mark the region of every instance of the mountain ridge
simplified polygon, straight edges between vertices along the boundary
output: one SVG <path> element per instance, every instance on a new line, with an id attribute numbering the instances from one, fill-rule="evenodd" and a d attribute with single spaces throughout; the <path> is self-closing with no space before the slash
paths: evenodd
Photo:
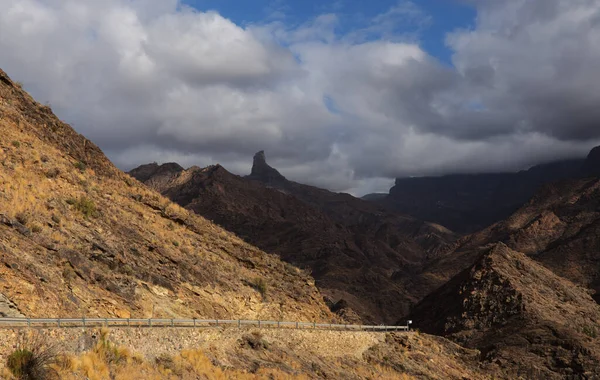
<path id="1" fill-rule="evenodd" d="M 542 185 L 557 181 L 585 176 L 584 166 L 588 160 L 582 158 L 537 165 L 527 170 L 517 172 L 468 174 L 452 174 L 436 177 L 397 178 L 387 197 L 375 198 L 375 202 L 394 211 L 408 214 L 421 219 L 439 223 L 458 233 L 472 233 L 482 229 L 509 216 L 530 199 Z"/>
<path id="2" fill-rule="evenodd" d="M 454 239 L 454 235 L 444 227 L 419 221 L 412 218 L 393 214 L 378 206 L 345 194 L 340 194 L 286 180 L 281 174 L 267 164 L 263 151 L 254 156 L 255 169 L 252 176 L 242 177 L 233 175 L 220 165 L 203 168 L 194 167 L 183 171 L 174 170 L 167 176 L 146 178 L 146 183 L 177 203 L 204 216 L 268 252 L 277 253 L 286 261 L 311 270 L 319 288 L 327 296 L 330 307 L 340 313 L 349 313 L 355 321 L 359 314 L 364 321 L 392 321 L 417 300 L 405 292 L 402 278 L 410 273 L 417 272 L 429 254 Z M 144 178 L 145 167 L 129 172 L 135 177 Z"/>

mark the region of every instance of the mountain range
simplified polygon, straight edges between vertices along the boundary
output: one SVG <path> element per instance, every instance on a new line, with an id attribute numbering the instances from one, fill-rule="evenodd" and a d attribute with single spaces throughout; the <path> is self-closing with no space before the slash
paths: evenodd
<path id="1" fill-rule="evenodd" d="M 374 201 L 390 210 L 411 215 L 417 218 L 441 224 L 458 233 L 473 233 L 508 217 L 527 201 L 545 184 L 565 179 L 584 177 L 598 171 L 594 166 L 588 168 L 586 162 L 592 162 L 582 158 L 554 162 L 535 166 L 527 170 L 511 173 L 454 174 L 436 177 L 397 178 L 394 185 L 387 194 L 367 194 L 364 199 Z M 597 155 L 598 151 L 594 151 L 589 155 Z"/>
<path id="2" fill-rule="evenodd" d="M 149 164 L 132 170 L 130 174 L 185 208 L 195 212 L 233 232 L 248 242 L 312 273 L 320 290 L 327 298 L 332 310 L 371 322 L 390 322 L 407 312 L 411 304 L 418 300 L 406 293 L 401 279 L 418 272 L 433 252 L 455 239 L 455 235 L 440 225 L 423 222 L 407 216 L 392 213 L 377 205 L 345 194 L 335 193 L 287 180 L 278 171 L 267 164 L 264 152 L 255 154 L 251 175 L 244 177 L 234 175 L 219 165 L 203 168 L 193 167 L 186 170 L 174 163 L 161 165 Z"/>
<path id="3" fill-rule="evenodd" d="M 294 347 L 306 366 L 292 369 L 265 346 L 243 370 L 250 371 L 257 365 L 275 365 L 291 374 L 307 374 L 311 377 L 372 378 L 373 371 L 393 373 L 392 379 L 409 374 L 418 378 L 589 379 L 600 376 L 600 305 L 600 148 L 594 148 L 586 159 L 545 165 L 521 173 L 398 181 L 388 196 L 364 200 L 291 181 L 267 163 L 264 151 L 254 155 L 252 172 L 245 177 L 232 174 L 220 165 L 185 169 L 176 163 L 143 165 L 127 174 L 117 169 L 98 147 L 58 119 L 49 107 L 37 103 L 1 70 L 0 75 L 0 316 L 56 317 L 197 318 L 296 320 L 350 323 L 405 323 L 409 319 L 420 332 L 407 334 L 388 333 L 381 339 L 358 344 L 358 335 L 329 334 L 330 345 L 357 345 L 352 358 L 319 357 L 298 338 Z M 398 199 L 423 211 L 435 200 L 439 217 L 426 218 L 398 207 Z M 238 346 L 227 347 L 233 357 L 246 348 Z M 455 231 L 438 223 L 447 219 Z"/>

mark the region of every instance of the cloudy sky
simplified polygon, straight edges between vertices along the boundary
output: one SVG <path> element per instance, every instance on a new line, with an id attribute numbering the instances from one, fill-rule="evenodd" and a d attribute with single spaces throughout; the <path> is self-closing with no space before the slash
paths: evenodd
<path id="1" fill-rule="evenodd" d="M 121 169 L 128 170 L 142 163 L 176 161 L 185 166 L 219 163 L 237 174 L 248 174 L 254 152 L 265 149 L 269 162 L 290 179 L 356 194 L 389 190 L 393 177 L 523 169 L 540 162 L 584 155 L 593 146 L 600 144 L 600 0 L 428 0 L 328 1 L 306 0 L 0 0 L 0 67 L 77 130 L 98 144 Z"/>

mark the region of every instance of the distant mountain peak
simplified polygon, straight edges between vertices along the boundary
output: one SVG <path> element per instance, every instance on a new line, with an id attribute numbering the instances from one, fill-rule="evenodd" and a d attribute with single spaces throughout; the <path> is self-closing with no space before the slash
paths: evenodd
<path id="1" fill-rule="evenodd" d="M 599 146 L 592 149 L 586 159 L 584 166 L 584 171 L 586 175 L 591 175 L 596 176 L 600 175 L 600 146 Z"/>
<path id="2" fill-rule="evenodd" d="M 255 154 L 253 160 L 253 164 L 251 173 L 249 177 L 252 179 L 257 179 L 267 183 L 279 181 L 284 181 L 287 179 L 282 175 L 274 168 L 269 165 L 266 160 L 265 152 L 261 150 Z"/>

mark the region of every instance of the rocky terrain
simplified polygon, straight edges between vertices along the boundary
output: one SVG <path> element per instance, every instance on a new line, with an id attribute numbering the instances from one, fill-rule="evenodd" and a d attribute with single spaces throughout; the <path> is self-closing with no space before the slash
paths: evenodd
<path id="1" fill-rule="evenodd" d="M 595 176 L 590 178 L 567 180 L 547 185 L 543 188 L 526 204 L 508 218 L 481 231 L 458 240 L 455 244 L 448 246 L 447 250 L 429 263 L 425 271 L 428 273 L 425 277 L 438 279 L 437 283 L 432 284 L 430 288 L 440 286 L 442 282 L 470 265 L 481 252 L 482 247 L 498 242 L 502 242 L 512 249 L 524 253 L 561 276 L 597 292 L 600 288 L 600 180 Z M 594 299 L 599 300 L 598 296 L 594 294 Z"/>
<path id="2" fill-rule="evenodd" d="M 600 375 L 600 343 L 597 337 L 600 330 L 600 307 L 590 296 L 587 290 L 560 277 L 522 253 L 514 251 L 501 242 L 486 249 L 472 266 L 460 273 L 417 305 L 411 315 L 423 331 L 447 336 L 467 347 L 480 349 L 483 359 L 497 364 L 517 377 L 544 379 L 581 378 L 594 378 Z"/>
<path id="3" fill-rule="evenodd" d="M 335 319 L 325 304 L 311 277 L 296 267 L 282 262 L 277 256 L 265 253 L 201 217 L 185 210 L 115 168 L 96 146 L 55 117 L 49 107 L 38 104 L 4 73 L 0 71 L 0 217 L 0 314 L 36 317 L 96 316 L 101 317 L 191 317 L 267 319 L 330 320 Z"/>
<path id="4" fill-rule="evenodd" d="M 38 104 L 0 70 L 0 317 L 178 317 L 365 322 L 403 322 L 410 317 L 421 331 L 442 335 L 456 342 L 425 334 L 392 334 L 220 329 L 200 330 L 184 337 L 179 331 L 144 331 L 137 329 L 114 332 L 115 349 L 110 360 L 99 354 L 94 341 L 102 332 L 68 330 L 48 331 L 72 356 L 61 368 L 67 378 L 130 378 L 131 372 L 153 378 L 242 377 L 251 378 L 508 378 L 592 378 L 600 376 L 599 310 L 600 270 L 600 178 L 600 150 L 596 148 L 580 166 L 586 176 L 548 184 L 509 217 L 478 232 L 460 238 L 442 226 L 388 211 L 375 203 L 293 182 L 268 165 L 263 151 L 257 154 L 249 177 L 235 176 L 220 166 L 183 168 L 177 164 L 145 165 L 130 173 L 140 181 L 116 169 L 99 148 L 56 118 L 49 107 Z M 6 330 L 0 336 L 0 362 L 16 348 L 17 330 Z M 140 346 L 141 358 L 127 351 Z M 555 166 L 557 176 L 571 166 Z M 113 361 L 120 351 L 124 362 Z"/>
<path id="5" fill-rule="evenodd" d="M 354 321 L 377 322 L 391 322 L 407 312 L 410 305 L 418 300 L 405 291 L 402 281 L 418 272 L 429 256 L 440 247 L 454 239 L 454 235 L 444 227 L 388 212 L 373 204 L 353 197 L 289 181 L 267 163 L 263 151 L 255 154 L 252 174 L 245 178 L 231 174 L 220 165 L 204 168 L 193 167 L 187 170 L 176 164 L 145 165 L 131 171 L 131 175 L 150 186 L 180 205 L 213 221 L 267 252 L 277 254 L 285 261 L 309 270 L 315 279 L 319 289 L 327 298 L 332 310 Z"/>
<path id="6" fill-rule="evenodd" d="M 348 308 L 348 313 L 332 314 L 308 272 L 281 260 L 275 255 L 265 253 L 200 216 L 183 209 L 127 175 L 117 170 L 96 146 L 55 117 L 50 108 L 37 103 L 0 70 L 0 271 L 0 312 L 2 316 L 55 317 L 173 317 L 271 319 L 330 321 L 356 318 Z M 241 330 L 217 330 L 182 336 L 181 332 L 130 329 L 123 334 L 115 333 L 114 344 L 98 340 L 103 333 L 70 329 L 42 333 L 69 356 L 56 364 L 61 378 L 193 378 L 202 377 L 291 378 L 340 377 L 361 379 L 384 378 L 482 378 L 495 368 L 480 365 L 477 351 L 465 349 L 442 338 L 431 336 L 363 333 L 293 332 L 245 332 Z M 426 225 L 407 218 L 407 226 L 414 222 L 414 240 L 399 241 L 394 247 L 404 244 L 422 256 L 422 245 L 448 235 L 444 228 Z M 0 335 L 1 359 L 23 347 L 18 338 L 24 330 L 5 329 Z M 215 172 L 265 191 L 264 185 L 227 174 L 221 167 L 189 170 L 187 174 L 200 176 Z M 264 208 L 266 213 L 287 213 L 291 196 L 272 188 L 268 195 L 286 197 L 282 209 Z M 225 188 L 216 180 L 206 183 L 210 191 L 235 192 L 236 188 Z M 337 232 L 328 244 L 355 247 L 354 237 L 339 241 Z M 398 258 L 386 252 L 380 260 L 399 260 L 406 266 L 412 265 L 410 256 Z M 327 213 L 320 213 L 324 229 L 337 225 Z M 367 280 L 373 271 L 357 266 Z M 296 199 L 300 216 L 307 204 Z M 307 222 L 314 223 L 316 213 L 306 213 Z M 146 350 L 139 355 L 127 350 L 135 348 Z M 9 379 L 12 375 L 5 368 L 1 373 Z M 383 229 L 383 236 L 395 237 Z"/>
<path id="7" fill-rule="evenodd" d="M 67 354 L 67 365 L 61 365 L 61 377 L 67 379 L 165 379 L 314 379 L 318 378 L 333 379 L 487 379 L 492 372 L 498 378 L 506 378 L 495 365 L 480 365 L 477 350 L 466 349 L 443 338 L 424 334 L 345 332 L 275 329 L 194 329 L 113 329 L 109 331 L 96 329 L 53 329 L 42 332 L 48 340 L 61 342 L 62 353 Z M 23 330 L 5 330 L 0 337 L 0 378 L 4 360 L 24 334 Z M 115 348 L 119 356 L 107 355 L 106 346 Z"/>
<path id="8" fill-rule="evenodd" d="M 515 173 L 461 174 L 432 177 L 398 178 L 387 197 L 372 195 L 366 197 L 392 210 L 411 215 L 420 219 L 439 223 L 458 233 L 470 233 L 478 231 L 509 216 L 525 203 L 545 184 L 564 179 L 581 177 L 587 169 L 582 169 L 584 159 L 576 159 L 535 166 L 528 170 Z"/>

